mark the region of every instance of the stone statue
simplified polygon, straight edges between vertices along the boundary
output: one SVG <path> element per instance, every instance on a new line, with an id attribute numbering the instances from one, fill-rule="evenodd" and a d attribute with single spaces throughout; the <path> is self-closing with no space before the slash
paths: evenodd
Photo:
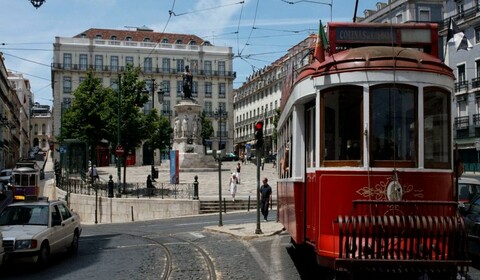
<path id="1" fill-rule="evenodd" d="M 187 137 L 188 125 L 188 123 L 187 116 L 184 116 L 184 118 L 182 122 L 182 137 Z"/>
<path id="2" fill-rule="evenodd" d="M 185 66 L 185 71 L 183 74 L 183 98 L 186 99 L 191 99 L 192 97 L 192 93 L 193 75 L 190 73 L 189 66 Z"/>
<path id="3" fill-rule="evenodd" d="M 175 118 L 174 131 L 174 137 L 177 138 L 179 137 L 180 127 L 181 123 L 180 125 L 180 121 L 178 117 Z"/>

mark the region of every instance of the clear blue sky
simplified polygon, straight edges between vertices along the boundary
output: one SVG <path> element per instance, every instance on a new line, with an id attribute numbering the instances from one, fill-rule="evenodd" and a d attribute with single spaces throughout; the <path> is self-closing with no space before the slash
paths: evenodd
<path id="1" fill-rule="evenodd" d="M 43 104 L 52 105 L 52 98 L 50 66 L 53 54 L 52 50 L 55 37 L 72 37 L 90 28 L 100 28 L 123 29 L 127 27 L 136 27 L 147 26 L 158 32 L 195 34 L 219 46 L 232 46 L 235 55 L 234 70 L 238 73 L 233 88 L 238 88 L 250 74 L 284 55 L 289 48 L 302 40 L 312 33 L 317 34 L 319 20 L 326 24 L 332 16 L 333 21 L 351 22 L 354 14 L 355 0 L 333 0 L 332 15 L 330 11 L 331 0 L 160 0 L 48 0 L 40 8 L 35 9 L 28 0 L 0 0 L 0 51 L 4 53 L 6 67 L 12 71 L 22 73 L 31 83 L 36 102 Z M 357 16 L 362 16 L 365 9 L 374 9 L 378 0 L 359 0 Z"/>

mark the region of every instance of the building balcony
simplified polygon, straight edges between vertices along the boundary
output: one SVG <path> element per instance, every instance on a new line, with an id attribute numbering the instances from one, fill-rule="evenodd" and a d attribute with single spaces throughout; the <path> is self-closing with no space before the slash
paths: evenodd
<path id="1" fill-rule="evenodd" d="M 126 67 L 117 65 L 109 66 L 104 65 L 86 64 L 56 63 L 52 63 L 51 66 L 53 70 L 81 71 L 94 70 L 97 72 L 124 72 L 126 69 Z M 236 79 L 236 72 L 232 71 L 207 71 L 201 70 L 197 71 L 198 75 L 206 77 L 218 77 Z M 156 73 L 161 74 L 169 74 L 173 75 L 178 73 L 182 73 L 183 71 L 173 68 L 152 67 L 143 67 L 141 72 L 148 74 Z"/>
<path id="2" fill-rule="evenodd" d="M 468 89 L 468 81 L 459 81 L 461 82 L 456 82 L 455 85 L 455 92 L 467 91 Z"/>
<path id="3" fill-rule="evenodd" d="M 476 88 L 480 88 L 480 77 L 476 77 L 478 78 L 473 78 L 471 84 L 472 89 Z"/>
<path id="4" fill-rule="evenodd" d="M 455 120 L 455 124 L 454 124 L 456 129 L 463 129 L 468 128 L 469 124 L 469 116 L 464 116 L 460 117 L 456 117 Z"/>

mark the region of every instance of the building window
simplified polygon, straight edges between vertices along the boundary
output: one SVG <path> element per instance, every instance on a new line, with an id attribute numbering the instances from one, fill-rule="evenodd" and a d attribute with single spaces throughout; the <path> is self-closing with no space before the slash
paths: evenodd
<path id="1" fill-rule="evenodd" d="M 178 81 L 176 82 L 177 86 L 175 87 L 177 87 L 176 94 L 177 92 L 177 97 L 181 97 L 183 96 L 182 91 L 183 85 L 183 81 Z"/>
<path id="2" fill-rule="evenodd" d="M 151 73 L 152 71 L 152 58 L 150 57 L 148 57 L 144 59 L 144 72 L 147 73 Z"/>
<path id="3" fill-rule="evenodd" d="M 80 70 L 84 70 L 83 71 L 87 70 L 88 64 L 88 58 L 87 54 L 80 54 L 79 57 L 79 66 Z"/>
<path id="4" fill-rule="evenodd" d="M 219 61 L 218 64 L 218 74 L 222 76 L 224 76 L 226 72 L 226 66 L 225 61 Z"/>
<path id="5" fill-rule="evenodd" d="M 127 36 L 125 40 L 128 41 L 132 41 L 132 37 L 131 36 Z"/>
<path id="6" fill-rule="evenodd" d="M 44 124 L 42 124 L 42 135 L 46 135 L 46 125 Z"/>
<path id="7" fill-rule="evenodd" d="M 212 73 L 212 61 L 204 61 L 204 71 L 205 75 L 211 75 Z"/>
<path id="8" fill-rule="evenodd" d="M 94 37 L 97 39 L 102 39 L 102 36 L 99 34 L 98 34 Z"/>
<path id="9" fill-rule="evenodd" d="M 125 65 L 128 66 L 128 65 L 133 66 L 134 64 L 134 58 L 131 56 L 126 56 L 125 59 Z"/>
<path id="10" fill-rule="evenodd" d="M 221 98 L 225 98 L 226 96 L 226 84 L 224 83 L 219 83 L 218 86 L 219 96 L 217 97 Z"/>
<path id="11" fill-rule="evenodd" d="M 71 104 L 71 98 L 65 97 L 64 99 L 63 97 L 62 108 L 62 109 L 66 109 L 70 108 Z"/>
<path id="12" fill-rule="evenodd" d="M 110 63 L 111 71 L 118 71 L 119 69 L 118 70 L 119 64 L 119 57 L 117 56 L 111 56 Z"/>
<path id="13" fill-rule="evenodd" d="M 167 44 L 168 42 L 169 44 L 169 40 L 167 38 L 163 38 L 165 39 L 162 39 L 161 43 Z"/>
<path id="14" fill-rule="evenodd" d="M 205 101 L 204 106 L 204 110 L 208 116 L 211 116 L 212 114 L 212 102 L 208 101 Z"/>
<path id="15" fill-rule="evenodd" d="M 66 76 L 64 77 L 63 78 L 63 93 L 66 94 L 70 94 L 72 90 L 72 82 L 71 77 L 67 76 Z"/>
<path id="16" fill-rule="evenodd" d="M 147 37 L 146 39 L 145 37 L 143 41 L 146 42 L 151 42 L 151 39 Z"/>
<path id="17" fill-rule="evenodd" d="M 207 98 L 211 98 L 212 96 L 212 83 L 210 82 L 205 82 L 205 97 Z"/>
<path id="18" fill-rule="evenodd" d="M 451 145 L 450 140 L 450 122 L 451 118 L 450 113 L 450 94 L 447 92 L 437 88 L 426 88 L 424 92 L 424 148 L 425 168 L 442 168 L 449 169 L 451 160 L 449 151 Z"/>
<path id="19" fill-rule="evenodd" d="M 476 68 L 476 78 L 480 78 L 480 60 L 476 60 L 475 62 Z"/>
<path id="20" fill-rule="evenodd" d="M 397 14 L 395 18 L 396 18 L 396 23 L 403 23 L 403 16 L 400 12 L 400 14 Z"/>
<path id="21" fill-rule="evenodd" d="M 117 36 L 113 35 L 111 36 L 111 40 L 115 40 L 113 41 L 117 40 Z"/>
<path id="22" fill-rule="evenodd" d="M 63 55 L 63 59 L 64 69 L 71 69 L 72 65 L 72 54 L 70 53 L 64 53 Z"/>
<path id="23" fill-rule="evenodd" d="M 170 113 L 170 100 L 165 100 L 162 105 L 163 115 L 169 115 Z"/>
<path id="24" fill-rule="evenodd" d="M 476 27 L 475 30 L 475 43 L 478 44 L 480 43 L 480 27 Z"/>
<path id="25" fill-rule="evenodd" d="M 38 135 L 38 124 L 35 124 L 34 127 L 34 133 L 33 131 L 34 135 Z"/>
<path id="26" fill-rule="evenodd" d="M 423 22 L 431 22 L 430 13 L 430 11 L 428 10 L 420 10 L 419 13 L 419 17 L 418 21 Z"/>
<path id="27" fill-rule="evenodd" d="M 102 71 L 103 65 L 103 56 L 101 55 L 95 55 L 95 70 L 98 71 Z"/>
<path id="28" fill-rule="evenodd" d="M 184 65 L 184 60 L 182 59 L 176 59 L 176 71 L 178 72 L 182 72 L 184 71 L 185 63 Z"/>
<path id="29" fill-rule="evenodd" d="M 181 39 L 177 39 L 179 40 L 176 40 L 175 44 L 183 44 L 183 41 Z"/>
<path id="30" fill-rule="evenodd" d="M 164 91 L 164 96 L 170 96 L 171 87 L 170 82 L 170 80 L 163 80 L 161 86 L 162 84 L 163 93 Z"/>
<path id="31" fill-rule="evenodd" d="M 191 60 L 190 61 L 190 71 L 193 73 L 197 73 L 198 71 L 198 60 L 193 59 Z"/>
<path id="32" fill-rule="evenodd" d="M 198 97 L 198 82 L 196 81 L 194 81 L 192 85 L 192 97 Z"/>
<path id="33" fill-rule="evenodd" d="M 457 76 L 458 82 L 465 82 L 466 80 L 465 64 L 461 64 L 463 65 L 458 65 L 457 68 Z"/>
<path id="34" fill-rule="evenodd" d="M 162 58 L 162 71 L 165 72 L 170 72 L 170 58 Z"/>

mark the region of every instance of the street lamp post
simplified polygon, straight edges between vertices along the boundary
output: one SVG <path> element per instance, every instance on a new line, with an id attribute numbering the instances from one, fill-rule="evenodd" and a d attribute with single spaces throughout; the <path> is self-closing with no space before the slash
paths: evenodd
<path id="1" fill-rule="evenodd" d="M 214 156 L 217 156 L 218 160 L 218 169 L 219 189 L 219 226 L 223 226 L 222 215 L 222 186 L 221 169 L 222 161 L 221 156 L 221 152 L 219 157 L 218 153 Z M 221 126 L 222 121 L 225 117 L 225 112 L 221 107 L 215 112 L 214 116 L 217 121 L 218 121 L 219 131 L 219 151 L 221 151 L 222 138 L 222 124 Z"/>
<path id="2" fill-rule="evenodd" d="M 121 76 L 119 73 L 118 78 L 117 99 L 118 106 L 117 107 L 117 122 L 118 120 L 117 127 L 117 147 L 121 146 L 120 141 L 121 143 L 120 128 L 121 118 L 120 114 L 121 108 Z M 117 183 L 119 187 L 121 183 L 121 172 L 120 159 L 120 155 L 116 155 L 117 161 Z"/>

